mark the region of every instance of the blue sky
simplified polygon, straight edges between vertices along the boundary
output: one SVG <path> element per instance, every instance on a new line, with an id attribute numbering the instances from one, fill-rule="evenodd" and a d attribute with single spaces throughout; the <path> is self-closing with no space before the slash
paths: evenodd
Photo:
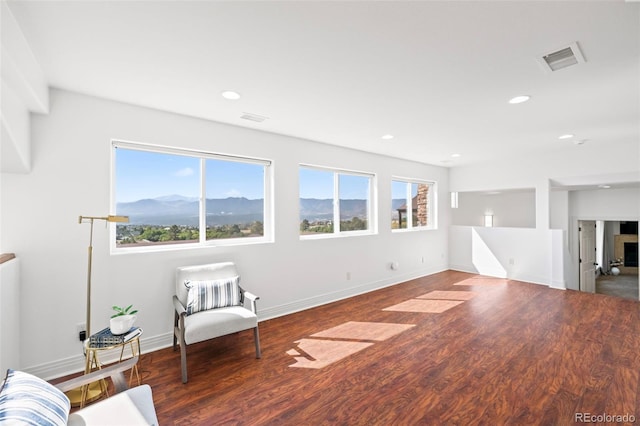
<path id="1" fill-rule="evenodd" d="M 200 189 L 200 159 L 195 157 L 133 150 L 122 148 L 116 148 L 116 202 L 127 202 L 172 195 L 198 198 Z M 206 198 L 244 197 L 251 199 L 263 198 L 264 179 L 262 166 L 257 164 L 207 159 Z M 305 198 L 330 199 L 333 197 L 333 172 L 305 168 L 301 168 L 299 173 L 300 185 L 300 197 Z M 366 199 L 368 195 L 368 180 L 362 176 L 340 175 L 340 199 Z"/>
<path id="2" fill-rule="evenodd" d="M 402 199 L 406 198 L 407 182 L 397 181 L 392 181 L 392 199 Z M 411 183 L 411 198 L 417 195 L 419 183 Z"/>
<path id="3" fill-rule="evenodd" d="M 334 173 L 331 171 L 320 170 L 301 167 L 299 175 L 300 193 L 300 198 L 333 199 L 333 185 Z M 368 186 L 369 182 L 367 178 L 362 176 L 349 175 L 341 174 L 339 179 L 340 199 L 367 199 L 369 195 Z"/>
<path id="4" fill-rule="evenodd" d="M 179 195 L 187 197 L 199 197 L 200 185 L 200 159 L 193 157 L 156 153 L 118 148 L 116 152 L 116 196 L 117 202 L 128 202 L 171 195 Z M 263 169 L 261 165 L 214 160 L 207 160 L 207 198 L 245 197 L 251 199 L 263 198 Z"/>

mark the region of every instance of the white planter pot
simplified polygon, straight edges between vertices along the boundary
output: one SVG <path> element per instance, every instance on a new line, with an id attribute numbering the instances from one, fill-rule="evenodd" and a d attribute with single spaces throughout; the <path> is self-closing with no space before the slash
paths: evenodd
<path id="1" fill-rule="evenodd" d="M 116 317 L 110 319 L 110 329 L 113 334 L 117 335 L 126 333 L 133 325 L 136 319 L 136 315 L 124 315 Z"/>

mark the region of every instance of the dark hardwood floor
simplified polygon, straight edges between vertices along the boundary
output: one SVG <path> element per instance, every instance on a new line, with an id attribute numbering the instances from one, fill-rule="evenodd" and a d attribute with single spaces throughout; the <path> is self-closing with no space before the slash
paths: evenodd
<path id="1" fill-rule="evenodd" d="M 142 355 L 140 365 L 143 381 L 152 387 L 160 425 L 400 425 L 475 424 L 554 425 L 573 424 L 579 415 L 635 416 L 640 421 L 639 391 L 640 357 L 640 303 L 608 296 L 549 289 L 544 286 L 447 271 L 317 308 L 260 323 L 263 358 L 255 359 L 252 331 L 248 331 L 187 347 L 189 383 L 181 384 L 179 351 L 168 349 Z M 303 339 L 322 340 L 330 350 L 332 342 L 365 341 L 371 345 L 320 369 L 296 368 L 294 356 L 306 356 L 296 342 Z M 383 309 L 424 295 L 433 291 L 473 292 L 466 301 L 441 313 L 389 311 Z M 415 325 L 381 342 L 362 335 L 321 338 L 310 335 L 351 321 Z"/>

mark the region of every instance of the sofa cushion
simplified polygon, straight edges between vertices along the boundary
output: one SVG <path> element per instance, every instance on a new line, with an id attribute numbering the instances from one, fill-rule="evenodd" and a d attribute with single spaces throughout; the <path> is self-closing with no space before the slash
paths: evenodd
<path id="1" fill-rule="evenodd" d="M 9 369 L 4 383 L 0 392 L 0 423 L 43 426 L 58 425 L 66 425 L 70 408 L 70 401 L 64 393 L 49 383 L 33 375 L 23 372 Z"/>
<path id="2" fill-rule="evenodd" d="M 188 289 L 187 305 L 186 309 L 187 315 L 202 311 L 219 308 L 239 305 L 241 299 L 239 285 L 239 276 L 229 277 L 229 278 L 213 280 L 185 280 L 184 284 Z"/>

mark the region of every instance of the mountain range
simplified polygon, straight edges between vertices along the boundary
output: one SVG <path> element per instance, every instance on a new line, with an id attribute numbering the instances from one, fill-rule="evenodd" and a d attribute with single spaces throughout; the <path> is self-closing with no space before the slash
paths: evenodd
<path id="1" fill-rule="evenodd" d="M 149 199 L 143 199 L 131 202 L 116 203 L 117 214 L 129 216 L 130 224 L 139 225 L 158 225 L 167 226 L 171 225 L 198 226 L 199 202 L 197 198 L 174 195 L 170 195 Z M 263 199 L 256 199 L 252 200 L 242 197 L 230 197 L 222 199 L 206 199 L 207 225 L 243 224 L 258 221 L 263 221 Z M 333 199 L 300 198 L 300 217 L 309 221 L 320 220 L 330 220 L 333 216 Z M 355 217 L 366 218 L 367 200 L 354 200 L 341 200 L 341 210 L 342 216 L 349 219 Z M 404 203 L 404 199 L 394 200 L 392 204 L 394 210 Z"/>

